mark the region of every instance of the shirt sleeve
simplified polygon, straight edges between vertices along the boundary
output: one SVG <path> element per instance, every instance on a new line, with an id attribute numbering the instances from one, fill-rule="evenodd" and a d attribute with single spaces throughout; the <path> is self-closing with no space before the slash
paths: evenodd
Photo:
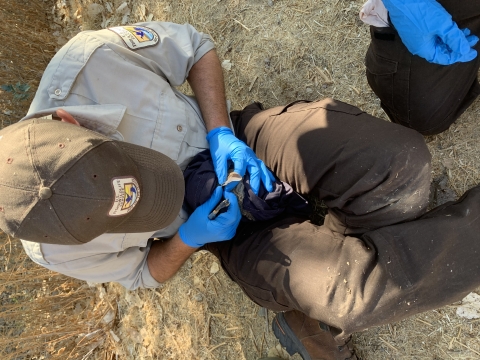
<path id="1" fill-rule="evenodd" d="M 154 288 L 160 285 L 150 274 L 147 263 L 147 257 L 153 240 L 148 240 L 149 234 L 104 234 L 88 243 L 80 245 L 65 245 L 43 244 L 22 240 L 22 243 L 27 254 L 34 262 L 49 269 L 78 279 L 96 283 L 111 282 L 117 282 L 129 290 L 133 290 L 137 288 Z M 144 242 L 135 246 L 128 246 L 133 242 Z"/>
<path id="2" fill-rule="evenodd" d="M 141 62 L 140 66 L 148 65 L 150 69 L 167 80 L 172 86 L 178 86 L 184 83 L 193 65 L 208 52 L 215 48 L 214 42 L 210 36 L 204 33 L 198 31 L 192 26 L 188 24 L 183 25 L 165 22 L 146 22 L 134 24 L 138 27 L 144 27 L 158 35 L 158 42 L 149 46 L 136 49 L 129 46 L 128 39 L 121 36 L 122 28 L 130 28 L 132 26 L 112 28 L 89 33 L 88 36 L 93 36 L 102 41 L 114 51 L 118 52 L 121 56 L 130 61 L 139 63 Z M 124 49 L 120 51 L 119 46 Z"/>

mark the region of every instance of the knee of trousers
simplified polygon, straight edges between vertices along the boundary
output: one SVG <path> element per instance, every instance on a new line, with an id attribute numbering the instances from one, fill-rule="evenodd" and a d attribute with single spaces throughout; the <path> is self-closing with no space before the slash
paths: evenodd
<path id="1" fill-rule="evenodd" d="M 387 187 L 398 197 L 404 199 L 396 204 L 401 207 L 403 211 L 410 212 L 409 206 L 415 214 L 414 208 L 423 210 L 428 204 L 431 176 L 431 155 L 422 135 L 415 131 L 407 128 L 394 125 L 398 128 L 397 131 L 386 134 L 376 146 L 379 153 L 386 152 L 389 160 L 387 175 L 379 187 Z"/>
<path id="2" fill-rule="evenodd" d="M 453 104 L 448 108 L 440 107 L 433 109 L 424 104 L 421 106 L 412 107 L 408 109 L 408 114 L 401 114 L 387 107 L 382 102 L 382 107 L 389 117 L 392 122 L 415 130 L 424 136 L 435 135 L 447 130 L 457 119 L 462 113 L 460 106 Z"/>

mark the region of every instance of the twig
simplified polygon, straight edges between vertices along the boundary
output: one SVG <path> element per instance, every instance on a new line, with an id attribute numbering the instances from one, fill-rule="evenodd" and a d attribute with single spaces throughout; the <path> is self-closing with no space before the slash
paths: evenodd
<path id="1" fill-rule="evenodd" d="M 462 343 L 455 338 L 454 339 L 455 343 L 456 342 L 467 349 L 480 356 L 480 352 L 474 350 L 468 346 Z"/>
<path id="2" fill-rule="evenodd" d="M 251 29 L 247 27 L 239 21 L 235 19 L 232 19 L 239 24 L 244 28 L 250 32 L 251 30 Z"/>
<path id="3" fill-rule="evenodd" d="M 398 352 L 398 349 L 396 348 L 381 337 L 379 337 L 380 340 L 386 344 L 384 345 L 386 345 L 393 350 L 397 352 Z"/>
<path id="4" fill-rule="evenodd" d="M 207 352 L 211 352 L 216 349 L 227 344 L 228 343 L 224 342 L 222 343 L 217 345 L 210 349 L 206 349 L 209 351 Z"/>
<path id="5" fill-rule="evenodd" d="M 416 320 L 431 327 L 433 326 L 433 325 L 421 319 L 417 318 L 416 319 Z"/>
<path id="6" fill-rule="evenodd" d="M 250 92 L 252 89 L 255 83 L 258 78 L 258 77 L 257 75 L 251 83 L 248 90 Z"/>

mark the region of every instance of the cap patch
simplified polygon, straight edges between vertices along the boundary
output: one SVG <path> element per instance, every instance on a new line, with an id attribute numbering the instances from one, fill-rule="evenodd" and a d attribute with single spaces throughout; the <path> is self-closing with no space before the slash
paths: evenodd
<path id="1" fill-rule="evenodd" d="M 124 42 L 131 50 L 135 50 L 156 45 L 159 41 L 158 34 L 153 30 L 149 28 L 142 26 L 122 26 L 118 27 L 113 27 L 108 29 L 114 32 L 121 37 Z"/>
<path id="2" fill-rule="evenodd" d="M 111 209 L 108 214 L 110 216 L 119 216 L 127 214 L 135 207 L 138 202 L 140 198 L 140 188 L 137 181 L 134 177 L 119 177 L 112 179 L 112 185 L 114 192 L 114 201 Z"/>

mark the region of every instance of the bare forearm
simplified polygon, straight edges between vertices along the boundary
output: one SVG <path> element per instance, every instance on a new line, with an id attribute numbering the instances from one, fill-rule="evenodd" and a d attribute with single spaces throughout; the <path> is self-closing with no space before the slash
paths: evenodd
<path id="1" fill-rule="evenodd" d="M 215 50 L 211 50 L 200 59 L 192 68 L 187 79 L 195 95 L 200 107 L 208 131 L 223 126 L 230 127 L 226 104 L 224 80 L 221 65 Z"/>
<path id="2" fill-rule="evenodd" d="M 147 258 L 147 262 L 150 273 L 154 279 L 161 283 L 166 281 L 174 275 L 191 255 L 197 250 L 194 248 L 184 244 L 177 233 L 173 238 L 165 242 L 155 241 L 153 243 Z"/>

